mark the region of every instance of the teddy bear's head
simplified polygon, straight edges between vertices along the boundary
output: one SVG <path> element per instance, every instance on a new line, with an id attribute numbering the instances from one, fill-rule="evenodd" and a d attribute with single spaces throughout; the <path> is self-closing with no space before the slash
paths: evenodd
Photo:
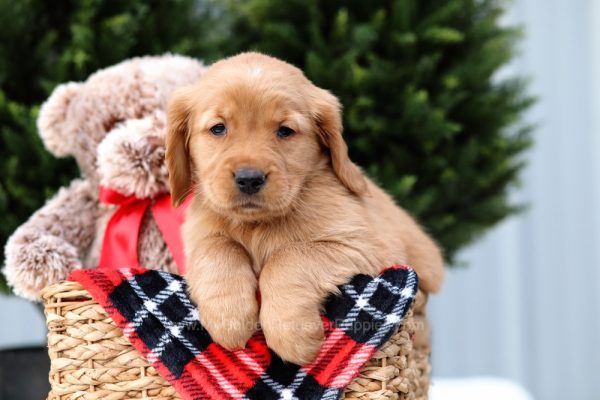
<path id="1" fill-rule="evenodd" d="M 186 57 L 174 55 L 165 55 L 135 58 L 96 72 L 84 82 L 68 83 L 58 86 L 41 108 L 38 120 L 38 130 L 47 149 L 57 157 L 74 156 L 84 176 L 96 183 L 103 184 L 123 192 L 144 197 L 166 190 L 166 170 L 164 166 L 164 146 L 165 110 L 169 97 L 176 88 L 194 83 L 205 69 L 200 62 Z"/>

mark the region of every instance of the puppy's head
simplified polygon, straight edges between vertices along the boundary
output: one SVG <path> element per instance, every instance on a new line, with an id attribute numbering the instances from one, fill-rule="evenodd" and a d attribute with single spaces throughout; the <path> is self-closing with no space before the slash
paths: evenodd
<path id="1" fill-rule="evenodd" d="M 218 213 L 242 220 L 258 220 L 284 214 L 292 208 L 306 182 L 325 168 L 331 168 L 341 183 L 351 192 L 358 195 L 364 192 L 366 183 L 359 169 L 349 160 L 347 147 L 342 138 L 341 107 L 339 101 L 330 93 L 313 85 L 300 70 L 282 61 L 257 53 L 246 53 L 217 62 L 211 66 L 198 83 L 176 93 L 169 103 L 166 158 L 170 176 L 170 185 L 174 204 L 179 205 L 194 186 L 209 207 Z"/>

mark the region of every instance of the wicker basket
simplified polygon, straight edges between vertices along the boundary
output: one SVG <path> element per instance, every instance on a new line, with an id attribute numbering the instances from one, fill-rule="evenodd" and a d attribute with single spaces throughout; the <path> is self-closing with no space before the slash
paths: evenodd
<path id="1" fill-rule="evenodd" d="M 51 385 L 48 400 L 101 399 L 105 400 L 138 399 L 164 400 L 180 398 L 171 385 L 165 381 L 129 342 L 100 305 L 94 301 L 86 290 L 79 283 L 65 282 L 46 287 L 42 292 L 48 329 L 48 343 L 51 366 L 49 377 Z M 420 291 L 412 308 L 407 314 L 404 323 L 387 344 L 380 349 L 362 370 L 359 376 L 349 385 L 343 398 L 347 400 L 392 399 L 426 400 L 429 383 L 429 330 L 425 316 L 426 296 Z"/>

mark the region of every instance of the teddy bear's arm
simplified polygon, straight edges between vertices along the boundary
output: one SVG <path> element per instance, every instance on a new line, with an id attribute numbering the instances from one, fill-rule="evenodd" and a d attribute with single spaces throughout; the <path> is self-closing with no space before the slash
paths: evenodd
<path id="1" fill-rule="evenodd" d="M 40 209 L 33 214 L 30 219 L 16 230 L 7 242 L 5 250 L 5 274 L 9 285 L 13 287 L 15 293 L 28 299 L 39 300 L 39 291 L 47 285 L 55 283 L 66 278 L 71 271 L 82 267 L 82 261 L 94 238 L 99 212 L 97 190 L 88 180 L 76 180 L 67 187 L 62 189 Z"/>

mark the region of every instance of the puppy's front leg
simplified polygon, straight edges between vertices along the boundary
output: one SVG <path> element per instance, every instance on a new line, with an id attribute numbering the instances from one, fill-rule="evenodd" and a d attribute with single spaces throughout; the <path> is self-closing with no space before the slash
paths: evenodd
<path id="1" fill-rule="evenodd" d="M 338 291 L 337 286 L 346 282 L 354 275 L 360 272 L 369 273 L 378 271 L 371 271 L 370 262 L 353 248 L 330 242 L 312 242 L 290 245 L 272 254 L 263 267 L 259 280 L 261 299 L 260 321 L 268 346 L 276 352 L 282 359 L 301 365 L 313 361 L 323 341 L 324 333 L 320 313 L 325 298 L 330 294 Z"/>
<path id="2" fill-rule="evenodd" d="M 257 279 L 252 269 L 250 258 L 245 250 L 237 243 L 220 235 L 196 240 L 188 257 L 186 277 L 189 287 L 190 297 L 198 304 L 200 321 L 207 330 L 213 340 L 230 350 L 243 348 L 256 329 L 258 320 L 258 306 L 256 297 Z"/>

